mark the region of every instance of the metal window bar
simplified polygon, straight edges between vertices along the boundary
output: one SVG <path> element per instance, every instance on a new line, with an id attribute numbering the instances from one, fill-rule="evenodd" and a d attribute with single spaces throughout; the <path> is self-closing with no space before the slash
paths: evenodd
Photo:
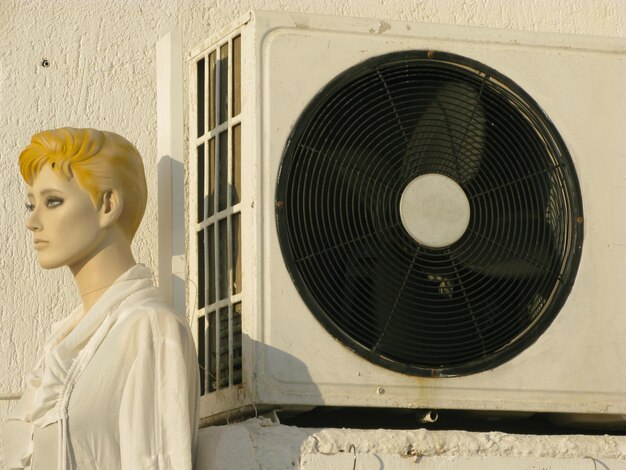
<path id="1" fill-rule="evenodd" d="M 199 282 L 198 307 L 194 313 L 198 343 L 199 363 L 204 368 L 202 395 L 241 383 L 242 377 L 241 348 L 241 332 L 240 213 L 241 209 L 240 194 L 233 193 L 240 190 L 239 171 L 240 166 L 241 92 L 241 40 L 240 31 L 236 31 L 224 41 L 211 48 L 195 59 L 196 85 L 196 126 L 192 126 L 196 135 L 191 139 L 195 153 L 204 160 L 193 166 L 197 173 L 196 187 L 202 187 L 203 195 L 197 191 L 194 211 L 198 220 L 195 233 L 199 235 L 191 240 L 193 253 L 204 258 L 197 261 L 198 272 L 196 278 Z M 194 240 L 197 247 L 193 251 Z"/>

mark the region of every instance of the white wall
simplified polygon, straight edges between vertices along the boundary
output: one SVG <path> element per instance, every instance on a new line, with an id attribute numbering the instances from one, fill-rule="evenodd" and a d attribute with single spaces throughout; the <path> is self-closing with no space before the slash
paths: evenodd
<path id="1" fill-rule="evenodd" d="M 150 196 L 145 218 L 134 246 L 137 259 L 156 269 L 157 247 L 156 193 L 157 189 L 155 44 L 157 40 L 173 28 L 181 29 L 183 46 L 186 51 L 249 9 L 286 10 L 530 30 L 626 37 L 626 0 L 405 0 L 189 0 L 0 0 L 0 160 L 3 165 L 0 180 L 3 197 L 0 203 L 0 353 L 0 420 L 4 417 L 21 391 L 25 374 L 33 364 L 52 322 L 61 319 L 78 301 L 69 272 L 60 271 L 44 272 L 38 266 L 25 227 L 24 190 L 17 166 L 17 156 L 32 134 L 43 129 L 64 126 L 93 127 L 115 131 L 135 142 L 145 159 Z M 40 65 L 44 57 L 51 63 L 46 69 Z"/>
<path id="2" fill-rule="evenodd" d="M 600 436 L 566 435 L 557 436 L 515 435 L 497 432 L 431 431 L 423 429 L 402 431 L 298 428 L 281 425 L 265 418 L 252 419 L 242 423 L 205 428 L 200 431 L 201 446 L 198 455 L 198 470 L 294 470 L 344 470 L 355 468 L 362 470 L 499 470 L 530 470 L 534 469 L 571 470 L 602 469 L 626 470 L 626 438 L 621 436 Z"/>

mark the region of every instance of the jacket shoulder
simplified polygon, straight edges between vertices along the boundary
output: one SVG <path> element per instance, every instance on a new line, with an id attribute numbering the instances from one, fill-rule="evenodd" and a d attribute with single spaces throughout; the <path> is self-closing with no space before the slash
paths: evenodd
<path id="1" fill-rule="evenodd" d="M 177 313 L 167 304 L 155 296 L 151 296 L 124 305 L 119 314 L 119 318 L 114 328 L 125 330 L 137 339 L 168 339 L 183 343 L 188 342 L 191 338 L 191 333 L 189 327 L 181 316 Z"/>

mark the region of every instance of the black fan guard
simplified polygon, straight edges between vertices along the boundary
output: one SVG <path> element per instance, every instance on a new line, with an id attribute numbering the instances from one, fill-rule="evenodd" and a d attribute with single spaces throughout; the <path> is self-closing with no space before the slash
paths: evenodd
<path id="1" fill-rule="evenodd" d="M 375 57 L 344 71 L 319 92 L 297 121 L 285 148 L 277 182 L 276 211 L 278 233 L 284 260 L 297 289 L 312 313 L 337 340 L 369 361 L 403 373 L 436 377 L 464 375 L 490 369 L 512 358 L 535 341 L 555 319 L 573 285 L 582 249 L 583 223 L 581 194 L 572 160 L 556 128 L 532 98 L 508 78 L 479 62 L 454 54 L 432 51 L 407 51 Z M 420 174 L 441 173 L 459 184 L 469 199 L 471 212 L 469 225 L 463 237 L 445 248 L 431 248 L 418 244 L 405 229 L 400 218 L 399 199 L 406 185 Z"/>

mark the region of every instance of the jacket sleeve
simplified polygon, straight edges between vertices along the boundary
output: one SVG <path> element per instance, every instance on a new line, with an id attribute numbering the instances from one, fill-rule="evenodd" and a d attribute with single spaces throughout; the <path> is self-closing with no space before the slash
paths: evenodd
<path id="1" fill-rule="evenodd" d="M 197 361 L 192 339 L 187 327 L 174 319 L 164 322 L 156 312 L 150 312 L 150 331 L 143 338 L 125 383 L 120 405 L 119 420 L 121 463 L 124 470 L 146 469 L 155 470 L 192 470 L 197 437 L 199 389 Z"/>

